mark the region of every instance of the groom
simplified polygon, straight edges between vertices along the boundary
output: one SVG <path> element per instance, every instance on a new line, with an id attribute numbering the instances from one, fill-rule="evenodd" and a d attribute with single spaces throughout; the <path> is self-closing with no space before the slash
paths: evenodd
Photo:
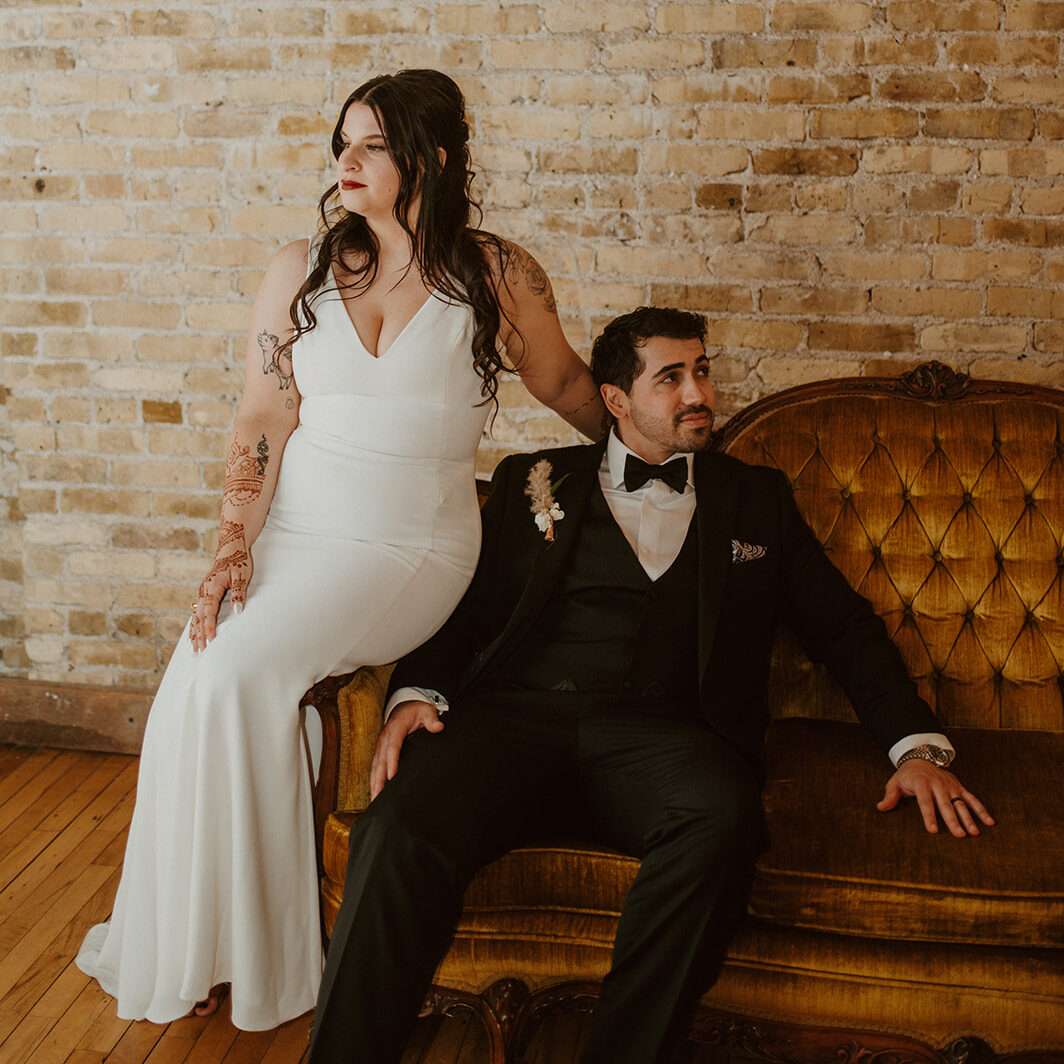
<path id="1" fill-rule="evenodd" d="M 760 797 L 769 659 L 776 622 L 789 624 L 814 660 L 824 662 L 852 700 L 857 714 L 898 767 L 880 807 L 891 808 L 903 793 L 917 797 L 928 830 L 937 830 L 935 806 L 953 835 L 978 834 L 977 820 L 993 823 L 979 801 L 946 768 L 954 751 L 912 685 L 880 619 L 835 569 L 802 519 L 782 473 L 710 452 L 713 395 L 702 316 L 669 309 L 643 308 L 612 321 L 593 345 L 592 371 L 615 423 L 607 441 L 509 457 L 499 464 L 483 514 L 483 553 L 468 593 L 441 632 L 398 664 L 370 781 L 375 800 L 352 830 L 345 894 L 328 953 L 311 1050 L 311 1062 L 397 1062 L 453 931 L 467 883 L 478 868 L 526 840 L 565 830 L 641 859 L 640 873 L 628 895 L 583 1060 L 597 1064 L 646 1064 L 667 1060 L 700 996 L 714 978 L 731 932 L 745 909 L 745 892 L 762 840 Z"/>

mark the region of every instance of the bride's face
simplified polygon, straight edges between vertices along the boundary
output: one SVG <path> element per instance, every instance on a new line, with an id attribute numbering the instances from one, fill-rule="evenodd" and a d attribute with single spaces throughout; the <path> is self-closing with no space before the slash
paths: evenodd
<path id="1" fill-rule="evenodd" d="M 337 160 L 337 178 L 341 203 L 347 211 L 367 217 L 391 217 L 400 186 L 400 176 L 390 154 L 386 140 L 373 109 L 364 104 L 355 102 L 348 108 L 341 130 L 343 148 Z"/>

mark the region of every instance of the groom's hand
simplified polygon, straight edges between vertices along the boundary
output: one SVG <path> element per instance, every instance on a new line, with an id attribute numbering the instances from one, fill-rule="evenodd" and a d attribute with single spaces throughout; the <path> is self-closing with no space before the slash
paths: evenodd
<path id="1" fill-rule="evenodd" d="M 370 781 L 370 796 L 373 801 L 387 782 L 395 777 L 398 767 L 402 746 L 408 735 L 421 728 L 434 733 L 444 730 L 444 725 L 434 704 L 426 701 L 411 701 L 401 702 L 391 713 L 378 738 L 371 764 Z"/>
<path id="2" fill-rule="evenodd" d="M 927 833 L 938 833 L 938 815 L 951 833 L 958 838 L 980 835 L 978 820 L 987 826 L 994 826 L 995 822 L 981 801 L 964 787 L 956 776 L 947 770 L 918 759 L 911 759 L 904 762 L 887 782 L 883 798 L 876 806 L 882 813 L 894 809 L 904 797 L 912 797 L 916 799 Z"/>

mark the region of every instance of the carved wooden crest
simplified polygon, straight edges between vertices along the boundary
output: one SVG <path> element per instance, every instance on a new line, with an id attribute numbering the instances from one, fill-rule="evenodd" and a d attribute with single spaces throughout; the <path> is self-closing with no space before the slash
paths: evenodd
<path id="1" fill-rule="evenodd" d="M 938 361 L 931 361 L 920 365 L 898 379 L 895 385 L 896 390 L 914 398 L 951 400 L 962 397 L 968 389 L 969 377 Z"/>

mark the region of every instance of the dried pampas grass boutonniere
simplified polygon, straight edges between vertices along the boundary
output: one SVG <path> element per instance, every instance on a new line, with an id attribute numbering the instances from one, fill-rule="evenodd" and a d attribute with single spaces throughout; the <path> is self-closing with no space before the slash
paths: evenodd
<path id="1" fill-rule="evenodd" d="M 551 463 L 544 458 L 532 466 L 523 492 L 531 499 L 531 510 L 537 527 L 548 543 L 553 543 L 555 536 L 554 525 L 566 516 L 552 494 L 566 478 L 567 474 L 554 483 L 550 480 L 552 469 Z"/>

